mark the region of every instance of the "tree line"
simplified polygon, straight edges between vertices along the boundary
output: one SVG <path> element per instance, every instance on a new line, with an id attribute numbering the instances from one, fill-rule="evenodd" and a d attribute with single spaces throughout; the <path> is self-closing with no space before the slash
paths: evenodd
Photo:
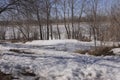
<path id="1" fill-rule="evenodd" d="M 62 37 L 62 32 L 60 24 L 61 24 L 65 31 L 66 38 L 69 39 L 88 40 L 86 41 L 94 40 L 96 46 L 96 41 L 98 40 L 102 42 L 107 41 L 118 41 L 120 40 L 119 29 L 120 31 L 119 25 L 120 27 L 120 0 L 72 0 L 1 0 L 0 3 L 0 39 L 3 40 L 9 39 L 12 40 L 42 40 L 57 39 L 61 39 Z M 83 23 L 85 23 L 88 27 L 87 26 L 87 35 L 83 33 L 86 31 L 86 30 L 83 29 Z M 9 38 L 6 37 L 9 36 Z"/>

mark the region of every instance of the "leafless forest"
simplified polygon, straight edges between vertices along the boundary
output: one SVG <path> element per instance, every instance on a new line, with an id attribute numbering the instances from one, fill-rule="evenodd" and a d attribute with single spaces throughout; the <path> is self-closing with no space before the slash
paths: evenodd
<path id="1" fill-rule="evenodd" d="M 120 80 L 120 0 L 0 0 L 0 80 Z"/>
<path id="2" fill-rule="evenodd" d="M 75 39 L 85 41 L 95 40 L 95 44 L 97 40 L 102 42 L 107 41 L 119 41 L 120 39 L 120 0 L 110 0 L 108 3 L 108 0 L 0 0 L 0 40 L 42 40 L 57 39 L 61 39 L 63 31 L 61 30 L 63 29 L 65 33 L 66 39 Z M 83 34 L 86 30 L 87 35 Z M 89 27 L 86 27 L 82 24 L 85 24 Z M 62 29 L 59 28 L 63 27 L 62 28 Z"/>

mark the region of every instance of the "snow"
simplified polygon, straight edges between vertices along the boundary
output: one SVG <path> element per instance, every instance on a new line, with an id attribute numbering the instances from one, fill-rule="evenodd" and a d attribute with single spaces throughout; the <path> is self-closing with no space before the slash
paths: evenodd
<path id="1" fill-rule="evenodd" d="M 111 50 L 114 54 L 119 55 L 120 55 L 120 48 L 115 48 Z"/>
<path id="2" fill-rule="evenodd" d="M 94 42 L 93 41 L 89 42 L 85 42 L 72 39 L 69 40 L 67 39 L 63 40 L 36 40 L 29 42 L 24 43 L 27 45 L 36 46 L 41 46 L 42 49 L 47 49 L 59 51 L 64 51 L 73 52 L 79 50 L 84 50 L 88 49 L 86 50 L 91 49 L 94 47 Z M 99 45 L 99 44 L 100 43 L 96 44 Z"/>
<path id="3" fill-rule="evenodd" d="M 6 43 L 0 44 L 0 71 L 1 71 L 6 74 L 11 74 L 15 79 L 12 80 L 119 80 L 120 78 L 120 56 L 116 55 L 117 56 L 101 56 L 97 57 L 88 55 L 83 55 L 71 52 L 77 49 L 89 49 L 94 46 L 94 42 L 85 42 L 74 40 L 44 40 L 46 41 L 39 40 L 35 40 L 37 41 L 27 42 L 25 44 L 19 43 L 20 44 Z M 116 48 L 111 50 L 115 53 L 119 53 L 120 49 L 118 48 Z M 8 51 L 11 49 L 16 49 L 20 51 L 21 52 Z M 67 51 L 64 50 L 66 47 Z"/>
<path id="4" fill-rule="evenodd" d="M 120 57 L 118 56 L 99 57 L 89 56 L 76 54 L 74 53 L 67 53 L 66 51 L 63 55 L 63 52 L 55 53 L 49 53 L 49 51 L 47 51 L 43 53 L 41 50 L 37 51 L 33 50 L 33 52 L 39 52 L 39 54 L 27 54 L 9 53 L 3 53 L 0 57 L 0 71 L 1 71 L 7 74 L 11 74 L 15 76 L 21 80 L 35 80 L 35 78 L 39 77 L 39 80 L 119 80 L 120 78 Z M 31 73 L 36 75 L 34 76 L 29 76 L 29 77 L 23 74 L 24 73 Z M 19 71 L 19 75 L 18 73 Z M 25 79 L 22 79 L 23 78 Z"/>
<path id="5" fill-rule="evenodd" d="M 72 43 L 78 43 L 80 41 L 74 40 L 69 40 L 65 39 L 67 40 L 35 40 L 31 42 L 26 42 L 26 44 L 33 45 L 52 45 L 59 44 Z"/>

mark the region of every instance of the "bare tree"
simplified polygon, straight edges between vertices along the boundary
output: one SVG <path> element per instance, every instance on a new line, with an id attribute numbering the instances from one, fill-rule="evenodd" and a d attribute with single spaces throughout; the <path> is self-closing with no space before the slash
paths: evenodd
<path id="1" fill-rule="evenodd" d="M 65 0 L 61 1 L 61 3 L 63 5 L 61 5 L 63 13 L 63 16 L 64 20 L 63 18 L 64 23 L 65 31 L 66 29 L 67 38 L 70 39 L 71 38 L 70 34 L 69 25 L 67 28 L 67 18 L 66 20 L 67 15 L 66 17 L 67 11 L 67 0 Z"/>
<path id="2" fill-rule="evenodd" d="M 45 10 L 46 15 L 46 19 L 47 31 L 46 39 L 49 40 L 49 37 L 50 33 L 49 35 L 50 31 L 50 18 L 51 6 L 51 1 L 47 0 L 44 0 Z"/>
<path id="3" fill-rule="evenodd" d="M 120 4 L 119 0 L 116 0 L 116 3 L 113 4 L 111 8 L 111 26 L 110 27 L 112 31 L 112 34 L 110 31 L 110 33 L 112 36 L 111 36 L 114 42 L 115 41 L 120 41 L 120 34 L 119 36 L 120 32 L 120 26 L 119 28 L 120 24 Z M 115 35 L 113 35 L 113 34 L 114 34 Z"/>
<path id="4" fill-rule="evenodd" d="M 61 39 L 60 31 L 59 29 L 58 18 L 59 20 L 58 11 L 59 13 L 58 9 L 57 4 L 58 6 L 59 0 L 55 0 L 55 7 L 56 19 L 56 23 L 58 35 L 58 38 Z"/>
<path id="5" fill-rule="evenodd" d="M 69 5 L 71 12 L 71 20 L 72 32 L 72 37 L 74 40 L 75 36 L 75 32 L 74 19 L 74 12 L 75 14 L 74 10 L 75 6 L 75 1 L 77 0 L 69 0 Z"/>
<path id="6" fill-rule="evenodd" d="M 96 43 L 97 39 L 97 37 L 98 26 L 99 26 L 97 19 L 99 18 L 97 18 L 98 6 L 99 0 L 89 0 L 88 2 L 88 6 L 86 12 L 89 24 L 92 31 L 92 33 L 94 38 L 95 50 L 97 45 Z M 91 6 L 91 7 L 90 8 L 90 6 Z"/>
<path id="7" fill-rule="evenodd" d="M 81 10 L 79 10 L 78 23 L 78 27 L 76 31 L 76 39 L 77 39 L 81 40 L 82 38 L 82 33 L 81 28 L 80 24 L 81 26 L 82 17 L 84 13 L 84 8 L 86 4 L 86 0 L 80 0 L 80 1 L 79 5 L 81 2 L 81 5 L 77 7 Z"/>
<path id="8" fill-rule="evenodd" d="M 0 7 L 0 15 L 1 13 L 14 8 L 13 5 L 14 5 L 21 0 L 3 0 L 5 1 L 0 1 L 0 4 L 2 4 Z"/>
<path id="9" fill-rule="evenodd" d="M 42 14 L 44 6 L 42 5 L 42 1 L 41 0 L 37 0 L 36 2 L 35 0 L 33 7 L 35 9 L 32 9 L 33 13 L 35 13 L 35 14 L 37 18 L 39 29 L 40 39 L 43 40 L 44 39 L 43 34 L 42 20 L 42 16 L 43 12 Z"/>

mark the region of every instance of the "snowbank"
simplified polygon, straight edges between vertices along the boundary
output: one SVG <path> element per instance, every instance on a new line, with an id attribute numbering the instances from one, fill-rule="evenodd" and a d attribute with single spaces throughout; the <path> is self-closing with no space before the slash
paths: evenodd
<path id="1" fill-rule="evenodd" d="M 77 50 L 84 50 L 88 49 L 86 50 L 93 48 L 94 46 L 94 42 L 85 42 L 72 39 L 68 40 L 67 39 L 65 40 L 37 40 L 29 42 L 24 43 L 27 45 L 36 46 L 41 46 L 42 49 L 46 49 L 49 50 L 47 49 L 58 51 L 64 51 L 73 52 Z"/>
<path id="2" fill-rule="evenodd" d="M 115 48 L 111 50 L 115 55 L 120 55 L 120 48 Z"/>
<path id="3" fill-rule="evenodd" d="M 31 42 L 26 42 L 26 44 L 33 45 L 54 45 L 59 44 L 72 43 L 78 43 L 80 41 L 74 40 L 35 40 Z"/>
<path id="4" fill-rule="evenodd" d="M 30 42 L 26 42 L 25 44 L 34 45 L 40 45 L 38 46 L 43 45 L 51 45 L 64 44 L 68 43 L 81 44 L 79 43 L 83 44 L 87 44 L 85 45 L 90 44 L 92 44 L 93 46 L 94 42 L 84 42 L 72 39 L 66 39 L 64 40 L 35 40 Z"/>

